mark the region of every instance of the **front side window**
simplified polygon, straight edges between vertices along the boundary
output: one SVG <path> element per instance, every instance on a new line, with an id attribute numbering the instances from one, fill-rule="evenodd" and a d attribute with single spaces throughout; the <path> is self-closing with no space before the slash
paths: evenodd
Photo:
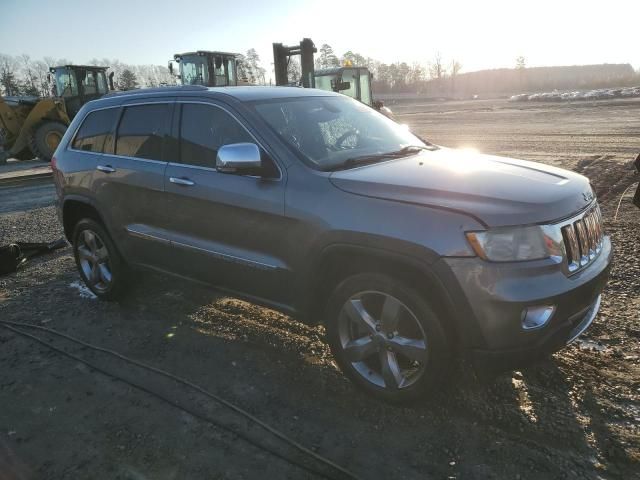
<path id="1" fill-rule="evenodd" d="M 95 95 L 97 92 L 97 78 L 96 73 L 91 71 L 87 71 L 84 80 L 83 78 L 84 93 L 87 95 Z"/>
<path id="2" fill-rule="evenodd" d="M 358 81 L 358 77 L 356 69 L 345 69 L 342 73 L 342 83 L 350 86 L 343 90 L 338 90 L 338 92 L 348 96 L 352 98 L 357 98 Z"/>
<path id="3" fill-rule="evenodd" d="M 118 155 L 145 159 L 162 160 L 163 139 L 167 130 L 170 108 L 169 104 L 150 104 L 146 105 L 129 106 L 125 108 L 118 128 L 115 153 Z"/>
<path id="4" fill-rule="evenodd" d="M 337 75 L 320 75 L 315 77 L 315 88 L 327 91 L 333 91 L 333 85 L 337 79 Z"/>
<path id="5" fill-rule="evenodd" d="M 180 158 L 182 163 L 199 166 L 215 168 L 217 152 L 220 147 L 228 144 L 248 142 L 255 143 L 253 139 L 243 127 L 230 115 L 223 110 L 213 106 L 201 104 L 187 104 L 182 105 L 180 128 Z"/>
<path id="6" fill-rule="evenodd" d="M 214 63 L 214 67 L 215 83 L 216 86 L 227 86 L 228 84 L 227 76 L 228 66 L 228 61 L 222 57 L 218 56 L 213 59 Z"/>
<path id="7" fill-rule="evenodd" d="M 184 85 L 202 85 L 206 86 L 209 85 L 209 77 L 208 73 L 207 58 L 204 56 L 191 55 L 182 57 L 180 64 L 181 80 Z"/>
<path id="8" fill-rule="evenodd" d="M 78 90 L 77 81 L 74 72 L 70 69 L 65 68 L 61 68 L 56 70 L 55 74 L 56 88 L 56 95 L 62 97 L 74 97 L 79 95 Z"/>
<path id="9" fill-rule="evenodd" d="M 431 148 L 417 137 L 383 115 L 357 101 L 344 95 L 323 97 L 305 96 L 287 99 L 270 100 L 254 103 L 255 110 L 276 133 L 304 160 L 314 168 L 328 170 L 344 167 L 357 158 L 361 159 L 367 156 L 380 156 L 398 152 L 406 147 Z"/>
<path id="10" fill-rule="evenodd" d="M 103 95 L 108 93 L 108 88 L 106 76 L 105 72 L 97 72 L 96 75 L 97 75 L 97 79 L 98 93 Z"/>
<path id="11" fill-rule="evenodd" d="M 371 94 L 370 75 L 367 70 L 361 69 L 360 72 L 360 101 L 365 104 L 371 106 L 372 104 Z"/>
<path id="12" fill-rule="evenodd" d="M 111 132 L 115 122 L 119 109 L 117 108 L 108 108 L 110 109 L 99 110 L 89 113 L 78 130 L 72 144 L 73 149 L 97 153 L 109 152 L 109 146 L 112 140 Z"/>

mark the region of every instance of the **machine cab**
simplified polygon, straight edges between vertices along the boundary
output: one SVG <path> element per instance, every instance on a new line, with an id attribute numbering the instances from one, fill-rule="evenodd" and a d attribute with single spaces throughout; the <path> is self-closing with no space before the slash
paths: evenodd
<path id="1" fill-rule="evenodd" d="M 106 71 L 108 67 L 104 67 L 73 65 L 67 65 L 49 68 L 54 77 L 53 86 L 53 95 L 64 99 L 67 112 L 71 119 L 80 109 L 87 102 L 101 97 L 107 94 L 109 90 L 107 80 Z"/>
<path id="2" fill-rule="evenodd" d="M 356 67 L 346 66 L 342 67 L 316 70 L 314 74 L 315 88 L 329 91 L 338 92 L 351 97 L 369 106 L 373 106 L 371 88 L 371 74 L 367 67 Z"/>
<path id="3" fill-rule="evenodd" d="M 221 86 L 237 86 L 237 60 L 238 54 L 232 53 L 212 51 L 199 51 L 174 55 L 175 61 L 179 63 L 179 77 L 183 85 L 201 85 L 210 87 Z M 173 65 L 170 61 L 169 65 L 169 69 L 173 74 Z"/>

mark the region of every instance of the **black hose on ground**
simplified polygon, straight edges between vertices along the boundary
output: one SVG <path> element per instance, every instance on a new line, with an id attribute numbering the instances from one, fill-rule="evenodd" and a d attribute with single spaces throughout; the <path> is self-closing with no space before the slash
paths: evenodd
<path id="1" fill-rule="evenodd" d="M 358 476 L 337 464 L 305 447 L 296 441 L 234 404 L 218 396 L 187 380 L 163 370 L 146 364 L 109 349 L 93 345 L 76 338 L 46 327 L 25 323 L 0 320 L 0 326 L 20 335 L 31 339 L 62 355 L 84 364 L 101 373 L 116 379 L 153 396 L 199 419 L 235 434 L 254 446 L 263 450 L 289 463 L 305 470 L 315 475 L 332 480 L 336 478 L 346 478 L 356 480 L 360 480 Z M 334 477 L 305 465 L 255 441 L 249 437 L 194 411 L 184 407 L 154 391 L 118 376 L 99 367 L 73 354 L 52 345 L 38 337 L 22 331 L 15 327 L 27 328 L 40 330 L 55 335 L 92 350 L 108 354 L 129 363 L 169 378 L 191 388 L 225 406 L 255 423 L 286 443 L 339 473 L 341 477 Z"/>

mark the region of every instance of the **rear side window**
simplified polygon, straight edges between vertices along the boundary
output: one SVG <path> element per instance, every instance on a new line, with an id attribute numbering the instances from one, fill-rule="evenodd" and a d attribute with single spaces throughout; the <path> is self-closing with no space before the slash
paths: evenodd
<path id="1" fill-rule="evenodd" d="M 78 130 L 72 144 L 72 148 L 79 150 L 98 153 L 105 153 L 105 144 L 108 149 L 112 141 L 112 136 L 111 132 L 119 110 L 118 108 L 108 108 L 110 109 L 99 110 L 89 113 Z"/>
<path id="2" fill-rule="evenodd" d="M 150 104 L 125 107 L 118 129 L 115 155 L 120 155 L 145 159 L 162 160 L 162 152 L 163 140 L 166 133 L 170 110 L 170 104 Z"/>
<path id="3" fill-rule="evenodd" d="M 187 164 L 214 168 L 218 149 L 223 145 L 246 142 L 255 143 L 253 139 L 241 125 L 230 115 L 220 108 L 202 104 L 187 104 L 182 104 L 182 110 L 180 134 L 180 154 L 181 162 Z"/>

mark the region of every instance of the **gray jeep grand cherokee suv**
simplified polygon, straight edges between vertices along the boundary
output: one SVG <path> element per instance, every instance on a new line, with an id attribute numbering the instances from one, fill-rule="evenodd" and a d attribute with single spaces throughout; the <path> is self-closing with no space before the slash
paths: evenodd
<path id="1" fill-rule="evenodd" d="M 145 267 L 204 282 L 236 295 L 326 326 L 328 340 L 339 366 L 356 384 L 375 395 L 391 401 L 410 400 L 429 390 L 443 375 L 455 354 L 468 353 L 475 359 L 492 359 L 505 366 L 555 351 L 581 334 L 595 318 L 613 254 L 609 238 L 603 234 L 600 210 L 587 179 L 575 173 L 534 163 L 453 150 L 430 144 L 370 108 L 342 95 L 312 89 L 252 87 L 217 88 L 174 87 L 112 94 L 82 107 L 55 153 L 54 168 L 60 215 L 83 281 L 99 298 L 114 299 L 124 291 L 129 267 Z"/>

